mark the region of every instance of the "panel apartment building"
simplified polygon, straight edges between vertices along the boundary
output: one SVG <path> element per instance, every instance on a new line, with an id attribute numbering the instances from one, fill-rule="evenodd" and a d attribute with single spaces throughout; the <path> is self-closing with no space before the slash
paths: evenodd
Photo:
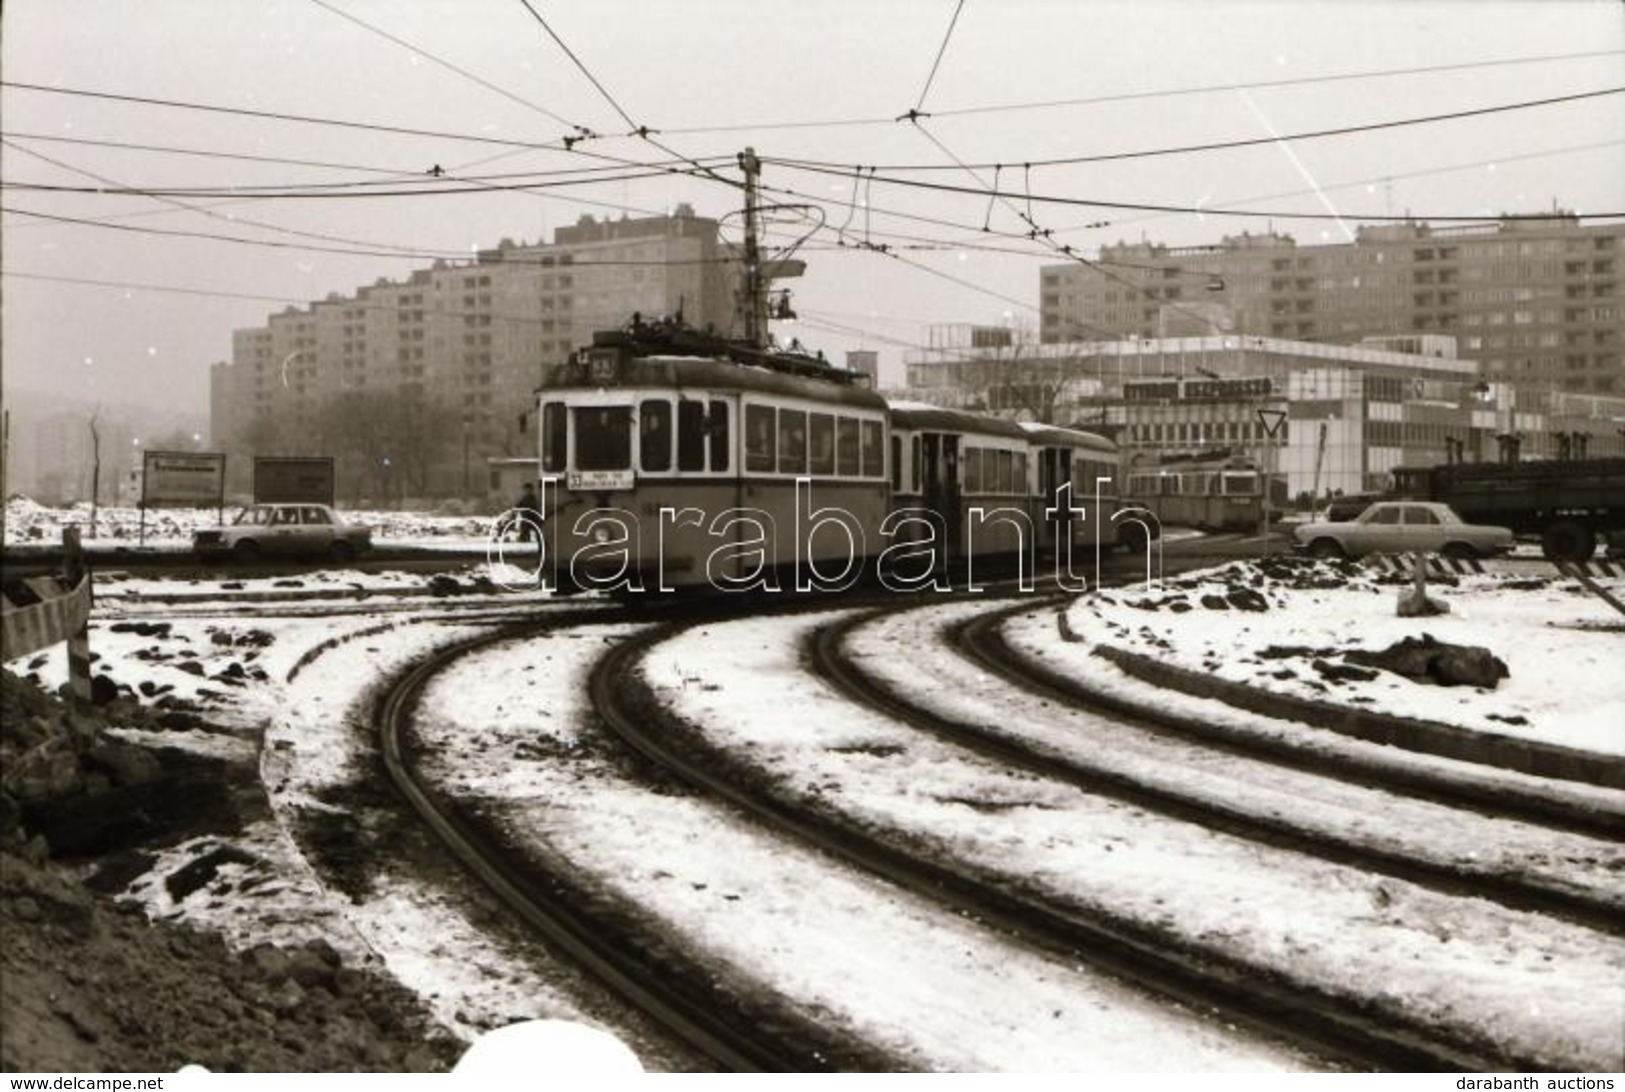
<path id="1" fill-rule="evenodd" d="M 1456 227 L 1413 222 L 1359 228 L 1352 243 L 1300 246 L 1290 236 L 1273 232 L 1225 237 L 1218 245 L 1174 248 L 1146 242 L 1103 247 L 1097 266 L 1053 265 L 1042 267 L 1040 339 L 1045 342 L 1228 333 L 1314 342 L 1352 344 L 1369 337 L 1397 334 L 1443 334 L 1455 337 L 1462 357 L 1480 362 L 1486 377 L 1574 392 L 1625 393 L 1625 331 L 1624 224 L 1582 224 L 1578 217 L 1561 211 L 1549 217 Z"/>
<path id="2" fill-rule="evenodd" d="M 593 330 L 622 326 L 636 311 L 648 316 L 682 313 L 690 324 L 728 330 L 734 322 L 737 269 L 720 242 L 717 223 L 680 204 L 673 216 L 614 220 L 589 217 L 557 230 L 551 243 L 505 241 L 467 263 L 436 262 L 433 267 L 270 316 L 264 326 L 234 331 L 232 359 L 211 368 L 211 426 L 214 445 L 232 455 L 233 489 L 246 490 L 250 454 L 332 455 L 339 459 L 339 501 L 456 495 L 484 497 L 488 457 L 534 455 L 534 439 L 521 433 L 519 422 L 546 367 L 591 341 Z"/>

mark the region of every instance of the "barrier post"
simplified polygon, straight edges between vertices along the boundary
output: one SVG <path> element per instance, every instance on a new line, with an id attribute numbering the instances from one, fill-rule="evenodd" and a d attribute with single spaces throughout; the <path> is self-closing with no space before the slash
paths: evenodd
<path id="1" fill-rule="evenodd" d="M 1554 563 L 1559 572 L 1575 579 L 1588 591 L 1601 599 L 1620 613 L 1625 614 L 1625 603 L 1597 584 L 1586 571 L 1585 562 L 1571 563 L 1560 561 Z"/>
<path id="2" fill-rule="evenodd" d="M 67 639 L 69 689 L 73 698 L 86 703 L 91 702 L 91 666 L 88 636 L 88 611 L 86 618 Z M 87 576 L 78 526 L 68 526 L 63 529 L 65 576 L 70 588 L 76 588 Z"/>

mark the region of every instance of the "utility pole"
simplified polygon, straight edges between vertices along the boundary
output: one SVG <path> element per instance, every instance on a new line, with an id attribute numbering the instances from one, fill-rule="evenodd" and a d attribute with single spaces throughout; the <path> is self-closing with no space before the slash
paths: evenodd
<path id="1" fill-rule="evenodd" d="M 94 412 L 89 423 L 93 449 L 92 496 L 91 531 L 91 537 L 96 537 L 97 533 L 99 502 L 99 474 L 100 470 L 99 435 L 97 428 L 97 421 L 99 410 Z"/>
<path id="2" fill-rule="evenodd" d="M 742 303 L 746 340 L 752 348 L 767 349 L 768 315 L 758 232 L 758 184 L 760 165 L 753 148 L 747 147 L 739 157 L 739 163 L 744 173 L 745 225 L 745 278 Z"/>
<path id="3" fill-rule="evenodd" d="M 10 410 L 0 410 L 0 542 L 3 542 L 5 526 L 4 502 L 9 496 L 10 440 Z"/>

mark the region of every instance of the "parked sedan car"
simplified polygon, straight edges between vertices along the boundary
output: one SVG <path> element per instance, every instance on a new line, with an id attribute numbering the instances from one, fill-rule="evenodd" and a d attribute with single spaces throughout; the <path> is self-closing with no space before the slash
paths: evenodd
<path id="1" fill-rule="evenodd" d="M 1297 548 L 1318 557 L 1357 557 L 1372 553 L 1430 552 L 1452 557 L 1482 557 L 1506 553 L 1513 547 L 1513 534 L 1508 528 L 1464 523 L 1448 505 L 1433 502 L 1383 501 L 1371 503 L 1357 519 L 1345 522 L 1318 522 L 1298 525 L 1294 531 Z"/>
<path id="2" fill-rule="evenodd" d="M 371 528 L 346 521 L 325 504 L 255 504 L 244 509 L 231 525 L 194 532 L 194 549 L 201 558 L 227 556 L 248 561 L 271 555 L 300 556 L 325 556 L 341 561 L 348 560 L 371 549 Z"/>

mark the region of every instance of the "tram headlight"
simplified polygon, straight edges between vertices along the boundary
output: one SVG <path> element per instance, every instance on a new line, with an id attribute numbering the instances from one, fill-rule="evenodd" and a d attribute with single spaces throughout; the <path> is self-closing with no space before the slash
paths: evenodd
<path id="1" fill-rule="evenodd" d="M 593 537 L 596 544 L 604 544 L 610 540 L 610 533 L 605 527 L 594 528 Z"/>

